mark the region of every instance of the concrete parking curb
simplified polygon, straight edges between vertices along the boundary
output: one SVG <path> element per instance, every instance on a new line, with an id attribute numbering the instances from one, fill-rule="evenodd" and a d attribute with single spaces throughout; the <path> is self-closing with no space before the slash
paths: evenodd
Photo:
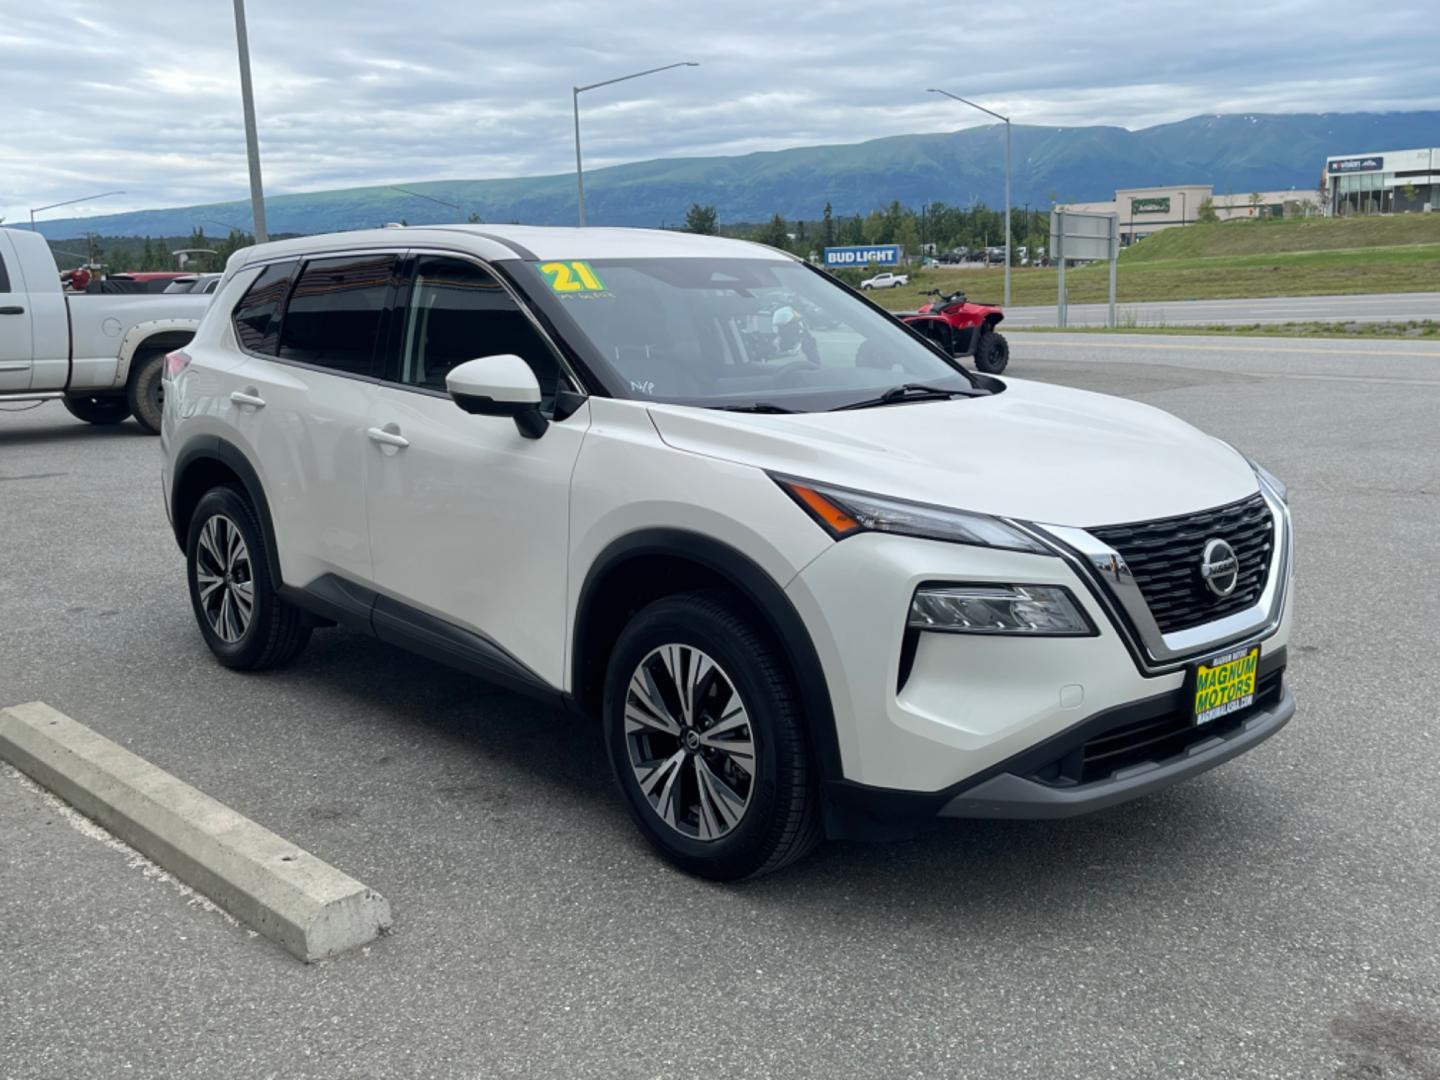
<path id="1" fill-rule="evenodd" d="M 175 876 L 220 905 L 231 914 L 307 963 L 369 943 L 391 926 L 389 901 L 358 881 L 43 703 L 33 702 L 0 710 L 0 756 Z"/>

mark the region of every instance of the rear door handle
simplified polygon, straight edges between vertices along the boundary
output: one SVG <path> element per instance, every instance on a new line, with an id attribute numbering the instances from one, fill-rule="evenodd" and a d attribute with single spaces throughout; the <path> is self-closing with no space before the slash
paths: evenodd
<path id="1" fill-rule="evenodd" d="M 410 445 L 409 441 L 399 434 L 398 425 L 390 424 L 386 428 L 372 427 L 367 429 L 367 436 L 373 441 L 384 446 L 399 448 L 404 448 Z"/>
<path id="2" fill-rule="evenodd" d="M 22 306 L 16 305 L 0 307 L 0 315 L 23 315 L 26 309 Z"/>
<path id="3" fill-rule="evenodd" d="M 240 405 L 248 405 L 258 409 L 264 407 L 266 403 L 263 399 L 253 392 L 234 391 L 229 395 L 231 402 Z"/>

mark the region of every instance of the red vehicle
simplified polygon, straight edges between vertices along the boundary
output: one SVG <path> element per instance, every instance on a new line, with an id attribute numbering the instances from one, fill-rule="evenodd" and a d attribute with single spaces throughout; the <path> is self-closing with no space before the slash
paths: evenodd
<path id="1" fill-rule="evenodd" d="M 936 298 L 914 312 L 897 313 L 898 317 L 957 357 L 973 356 L 976 368 L 984 373 L 999 374 L 1005 370 L 1009 356 L 1008 342 L 995 328 L 1005 316 L 999 307 L 970 301 L 961 293 L 944 294 L 936 289 L 925 293 Z"/>

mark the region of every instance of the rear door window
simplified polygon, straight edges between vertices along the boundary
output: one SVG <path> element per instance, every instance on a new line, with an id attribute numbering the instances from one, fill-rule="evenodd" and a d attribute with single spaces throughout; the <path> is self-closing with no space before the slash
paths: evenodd
<path id="1" fill-rule="evenodd" d="M 275 355 L 279 325 L 279 312 L 289 287 L 296 265 L 293 261 L 266 266 L 236 307 L 233 318 L 236 334 L 241 346 L 248 351 L 269 356 Z"/>
<path id="2" fill-rule="evenodd" d="M 0 293 L 7 293 L 11 292 L 9 279 L 5 261 L 5 246 L 8 246 L 8 242 L 0 238 Z"/>
<path id="3" fill-rule="evenodd" d="M 342 374 L 372 376 L 377 353 L 376 343 L 393 286 L 397 259 L 393 254 L 336 257 L 310 260 L 305 265 L 284 308 L 277 349 L 278 358 L 325 368 Z"/>

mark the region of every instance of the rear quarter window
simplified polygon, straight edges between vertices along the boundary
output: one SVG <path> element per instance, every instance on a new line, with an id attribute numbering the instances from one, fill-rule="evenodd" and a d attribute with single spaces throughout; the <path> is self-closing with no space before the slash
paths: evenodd
<path id="1" fill-rule="evenodd" d="M 267 266 L 252 284 L 235 308 L 233 321 L 238 340 L 244 350 L 271 356 L 275 355 L 279 329 L 279 314 L 297 264 L 292 261 Z"/>

